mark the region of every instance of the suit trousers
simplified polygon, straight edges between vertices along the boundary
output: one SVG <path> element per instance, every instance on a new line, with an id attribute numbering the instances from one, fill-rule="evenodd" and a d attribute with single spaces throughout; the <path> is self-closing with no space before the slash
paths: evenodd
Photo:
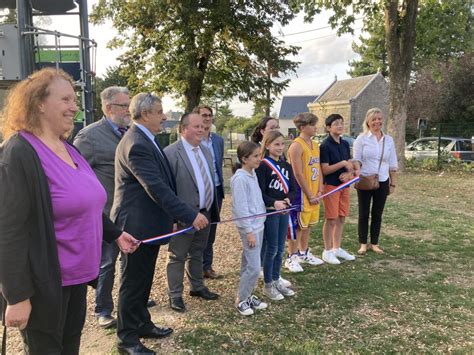
<path id="1" fill-rule="evenodd" d="M 122 272 L 120 284 L 118 303 L 118 318 L 117 329 L 118 345 L 123 346 L 132 346 L 138 344 L 140 335 L 147 333 L 154 327 L 147 305 L 152 285 L 154 274 L 156 261 L 159 251 L 159 245 L 151 245 L 143 244 L 132 254 L 122 254 Z"/>
<path id="2" fill-rule="evenodd" d="M 170 298 L 182 297 L 183 290 L 184 272 L 186 271 L 187 277 L 190 283 L 190 291 L 199 291 L 205 288 L 203 277 L 203 252 L 207 245 L 208 237 L 210 229 L 210 224 L 207 227 L 199 231 L 192 231 L 173 237 L 169 243 L 168 249 L 169 253 L 169 260 L 167 266 L 168 290 Z M 209 219 L 210 215 L 207 211 L 203 214 Z"/>
<path id="3" fill-rule="evenodd" d="M 58 305 L 61 310 L 61 317 L 57 332 L 53 333 L 45 332 L 40 329 L 32 329 L 28 326 L 20 332 L 24 341 L 25 353 L 31 355 L 75 355 L 79 353 L 81 335 L 85 320 L 86 314 L 86 306 L 87 284 L 74 285 L 62 287 L 62 304 Z"/>
<path id="4" fill-rule="evenodd" d="M 203 254 L 203 271 L 208 271 L 212 270 L 213 258 L 213 245 L 215 241 L 216 234 L 217 228 L 217 224 L 211 225 L 207 245 Z M 217 192 L 216 197 L 219 211 L 219 215 L 220 214 L 224 197 L 224 190 L 222 186 L 221 186 L 216 189 Z"/>

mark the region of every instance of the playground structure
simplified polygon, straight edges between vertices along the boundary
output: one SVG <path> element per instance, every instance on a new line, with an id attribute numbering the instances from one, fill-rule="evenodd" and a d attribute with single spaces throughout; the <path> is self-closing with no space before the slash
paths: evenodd
<path id="1" fill-rule="evenodd" d="M 6 91 L 17 82 L 25 78 L 33 72 L 44 67 L 50 67 L 61 68 L 73 77 L 78 95 L 78 105 L 80 109 L 75 120 L 78 127 L 93 123 L 94 101 L 93 82 L 95 74 L 95 62 L 96 42 L 89 38 L 87 0 L 0 0 L 0 10 L 10 9 L 10 11 L 16 11 L 16 22 L 4 23 L 0 24 L 0 96 L 4 96 Z M 65 15 L 77 18 L 79 26 L 69 26 L 73 29 L 79 29 L 79 34 L 69 34 L 37 27 L 34 24 L 34 17 L 39 16 L 56 16 Z"/>

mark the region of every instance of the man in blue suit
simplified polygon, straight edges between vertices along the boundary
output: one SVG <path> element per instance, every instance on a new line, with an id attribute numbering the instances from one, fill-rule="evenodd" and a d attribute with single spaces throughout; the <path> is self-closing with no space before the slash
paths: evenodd
<path id="1" fill-rule="evenodd" d="M 223 137 L 211 132 L 213 120 L 213 111 L 211 107 L 206 105 L 199 105 L 192 112 L 200 114 L 203 119 L 205 132 L 204 137 L 201 142 L 201 144 L 208 148 L 212 155 L 213 162 L 216 191 L 217 192 L 215 197 L 218 207 L 218 216 L 212 215 L 211 220 L 219 220 L 219 215 L 221 210 L 224 197 L 223 166 L 224 142 Z M 213 279 L 219 278 L 219 276 L 214 270 L 212 266 L 213 262 L 213 245 L 215 241 L 217 225 L 213 224 L 210 228 L 207 245 L 203 255 L 203 277 Z"/>

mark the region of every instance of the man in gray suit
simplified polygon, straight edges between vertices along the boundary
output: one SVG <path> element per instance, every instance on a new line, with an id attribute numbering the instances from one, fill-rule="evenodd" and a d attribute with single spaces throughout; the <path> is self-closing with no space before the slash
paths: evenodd
<path id="1" fill-rule="evenodd" d="M 224 196 L 223 167 L 224 143 L 223 138 L 215 133 L 211 132 L 213 120 L 213 111 L 211 107 L 207 105 L 199 105 L 192 111 L 200 114 L 203 119 L 204 125 L 204 136 L 201 142 L 210 152 L 213 160 L 214 176 L 214 181 L 216 188 L 216 192 L 215 199 L 217 200 L 218 210 L 218 216 L 210 216 L 214 220 L 218 220 L 221 209 Z M 213 245 L 215 241 L 217 226 L 218 225 L 214 224 L 210 227 L 208 242 L 203 254 L 203 270 L 205 278 L 216 279 L 221 277 L 215 271 L 212 266 L 213 262 Z"/>
<path id="2" fill-rule="evenodd" d="M 200 144 L 204 134 L 204 126 L 203 119 L 198 113 L 188 113 L 181 118 L 180 127 L 181 139 L 164 149 L 171 166 L 172 171 L 176 179 L 178 197 L 197 209 L 210 220 L 212 216 L 218 215 L 218 210 L 214 177 L 214 172 L 211 153 L 204 146 Z M 169 244 L 169 259 L 167 267 L 168 289 L 170 300 L 170 305 L 173 310 L 180 312 L 184 312 L 186 308 L 182 297 L 185 266 L 187 260 L 186 271 L 190 285 L 190 295 L 208 300 L 214 300 L 218 298 L 218 294 L 212 292 L 204 285 L 202 264 L 203 260 L 203 252 L 206 247 L 210 228 L 209 224 L 207 227 L 198 231 L 192 230 L 184 234 L 173 237 Z"/>
<path id="3" fill-rule="evenodd" d="M 105 116 L 100 120 L 82 129 L 74 139 L 74 144 L 89 163 L 107 192 L 107 202 L 103 212 L 108 216 L 113 202 L 114 190 L 114 161 L 116 148 L 121 138 L 128 128 L 130 121 L 130 113 L 128 109 L 130 102 L 129 91 L 126 87 L 111 86 L 102 91 L 101 96 L 102 110 Z M 105 329 L 116 325 L 116 319 L 112 316 L 113 306 L 112 292 L 114 280 L 116 260 L 119 253 L 116 243 L 108 244 L 103 242 L 100 270 L 96 292 L 96 303 L 95 312 L 98 318 L 98 324 Z"/>

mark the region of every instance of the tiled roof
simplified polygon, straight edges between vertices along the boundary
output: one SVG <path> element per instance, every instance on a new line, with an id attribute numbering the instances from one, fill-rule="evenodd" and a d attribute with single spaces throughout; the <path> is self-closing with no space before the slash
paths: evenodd
<path id="1" fill-rule="evenodd" d="M 315 100 L 319 96 L 315 95 L 310 95 L 306 96 L 284 96 L 282 102 L 279 114 L 279 119 L 291 119 L 297 114 L 303 112 L 308 112 L 308 109 L 307 105 Z"/>
<path id="2" fill-rule="evenodd" d="M 372 80 L 378 75 L 382 75 L 379 73 L 375 73 L 377 74 L 368 75 L 349 79 L 336 81 L 331 84 L 321 96 L 320 95 L 316 101 L 317 102 L 348 101 L 353 98 L 357 96 L 369 83 Z"/>

